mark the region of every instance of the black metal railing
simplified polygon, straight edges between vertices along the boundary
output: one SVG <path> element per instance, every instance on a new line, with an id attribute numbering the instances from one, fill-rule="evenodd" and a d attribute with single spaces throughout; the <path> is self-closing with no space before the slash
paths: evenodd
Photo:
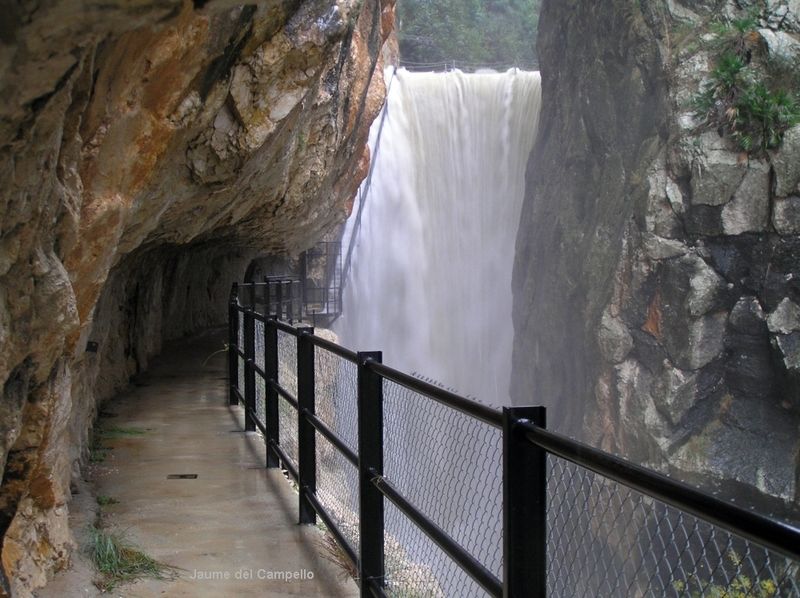
<path id="1" fill-rule="evenodd" d="M 263 282 L 247 283 L 240 287 L 246 291 L 239 299 L 247 308 L 260 313 L 270 313 L 277 319 L 291 323 L 304 320 L 307 316 L 303 300 L 301 280 L 297 277 L 285 276 L 267 276 Z"/>
<path id="2" fill-rule="evenodd" d="M 265 276 L 262 282 L 247 283 L 242 288 L 247 291 L 239 298 L 241 303 L 256 311 L 273 315 L 278 319 L 291 323 L 307 321 L 315 325 L 319 323 L 329 325 L 341 315 L 342 307 L 342 258 L 340 242 L 321 242 L 300 255 L 298 273 L 278 276 Z"/>
<path id="3" fill-rule="evenodd" d="M 800 595 L 800 530 L 546 429 L 544 407 L 506 408 L 501 412 L 384 365 L 381 352 L 353 352 L 307 327 L 293 326 L 268 312 L 258 313 L 254 285 L 234 285 L 231 297 L 229 351 L 230 405 L 244 405 L 246 431 L 259 430 L 265 438 L 267 467 L 283 467 L 299 487 L 299 523 L 312 525 L 319 517 L 357 571 L 362 595 L 472 596 L 751 596 L 758 598 Z"/>
<path id="4" fill-rule="evenodd" d="M 304 308 L 311 321 L 315 323 L 319 321 L 328 325 L 340 316 L 342 311 L 342 294 L 343 288 L 342 281 L 343 259 L 341 242 L 326 241 L 319 243 L 301 254 L 300 265 L 300 278 L 302 282 L 302 289 Z"/>

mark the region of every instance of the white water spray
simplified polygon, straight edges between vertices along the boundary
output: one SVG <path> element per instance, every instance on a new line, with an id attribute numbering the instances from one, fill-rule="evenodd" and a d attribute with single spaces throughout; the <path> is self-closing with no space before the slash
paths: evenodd
<path id="1" fill-rule="evenodd" d="M 382 117 L 372 127 L 370 143 L 376 161 L 359 228 L 354 226 L 358 205 L 344 235 L 345 248 L 352 234 L 357 236 L 344 297 L 344 314 L 336 325 L 342 344 L 357 350 L 383 350 L 384 362 L 400 370 L 419 373 L 495 406 L 508 403 L 513 336 L 511 280 L 516 236 L 524 190 L 525 169 L 537 129 L 541 95 L 540 74 L 512 69 L 505 73 L 416 73 L 397 70 L 385 106 L 386 113 L 377 154 L 375 148 Z"/>

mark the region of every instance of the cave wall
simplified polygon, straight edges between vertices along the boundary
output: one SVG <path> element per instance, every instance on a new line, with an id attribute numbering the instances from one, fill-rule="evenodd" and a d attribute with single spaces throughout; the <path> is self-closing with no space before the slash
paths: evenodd
<path id="1" fill-rule="evenodd" d="M 4 392 L 0 408 L 0 533 L 3 537 L 0 593 L 26 596 L 69 560 L 72 543 L 67 523 L 70 475 L 76 475 L 97 403 L 113 395 L 159 351 L 163 341 L 224 321 L 229 288 L 256 255 L 292 254 L 305 249 L 346 218 L 369 163 L 367 133 L 385 98 L 380 49 L 394 26 L 393 0 L 265 0 L 245 6 L 221 0 L 202 2 L 84 2 L 55 0 L 44 4 L 11 4 L 0 26 L 0 222 L 0 379 Z M 98 343 L 97 352 L 86 351 L 89 342 Z"/>
<path id="2" fill-rule="evenodd" d="M 540 23 L 539 49 L 543 81 L 543 105 L 539 138 L 531 157 L 514 273 L 514 317 L 516 334 L 512 398 L 515 404 L 547 404 L 552 427 L 639 462 L 711 488 L 726 482 L 726 492 L 778 498 L 797 516 L 800 463 L 800 306 L 799 127 L 788 130 L 781 145 L 766 152 L 744 152 L 725 131 L 704 126 L 693 99 L 707 83 L 716 61 L 713 24 L 759 11 L 758 32 L 751 37 L 755 69 L 776 50 L 775 36 L 790 53 L 800 39 L 800 5 L 794 1 L 626 1 L 544 0 Z"/>

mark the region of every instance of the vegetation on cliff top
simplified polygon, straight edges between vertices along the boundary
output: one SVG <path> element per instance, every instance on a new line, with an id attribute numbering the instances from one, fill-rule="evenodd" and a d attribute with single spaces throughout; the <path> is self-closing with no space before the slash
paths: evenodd
<path id="1" fill-rule="evenodd" d="M 714 25 L 716 62 L 708 84 L 696 99 L 697 110 L 705 119 L 706 124 L 720 129 L 737 141 L 742 150 L 748 152 L 762 152 L 780 145 L 785 131 L 800 122 L 800 65 L 777 57 L 767 57 L 763 60 L 755 60 L 761 52 L 757 15 Z"/>
<path id="2" fill-rule="evenodd" d="M 537 63 L 535 48 L 540 0 L 398 0 L 400 54 L 402 62 L 411 66 L 445 63 L 470 67 L 485 66 L 533 68 Z"/>

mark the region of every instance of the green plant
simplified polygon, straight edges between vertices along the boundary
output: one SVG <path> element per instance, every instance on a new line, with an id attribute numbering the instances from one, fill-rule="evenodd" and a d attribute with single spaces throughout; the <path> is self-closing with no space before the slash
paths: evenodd
<path id="1" fill-rule="evenodd" d="M 109 448 L 105 446 L 101 443 L 101 438 L 98 430 L 96 427 L 91 438 L 89 449 L 89 461 L 94 464 L 101 463 L 105 460 L 108 455 Z"/>
<path id="2" fill-rule="evenodd" d="M 108 439 L 133 436 L 140 436 L 145 434 L 149 431 L 143 428 L 114 426 L 106 428 L 98 425 L 94 428 L 89 449 L 89 461 L 94 464 L 98 464 L 104 462 L 108 456 L 111 447 L 105 446 L 102 441 Z"/>
<path id="3" fill-rule="evenodd" d="M 89 540 L 87 550 L 100 576 L 94 583 L 102 591 L 110 591 L 118 585 L 147 577 L 158 579 L 173 579 L 177 572 L 177 568 L 160 562 L 147 555 L 134 545 L 120 532 L 102 529 L 92 525 L 88 531 Z"/>
<path id="4" fill-rule="evenodd" d="M 100 506 L 107 506 L 117 504 L 120 502 L 118 500 L 112 497 L 105 495 L 99 495 L 96 499 L 97 504 Z"/>
<path id="5" fill-rule="evenodd" d="M 673 587 L 680 596 L 686 596 L 694 598 L 775 598 L 779 588 L 773 579 L 755 580 L 743 574 L 738 574 L 726 584 L 716 584 L 706 580 L 702 580 L 691 574 L 685 582 L 680 580 L 673 582 Z M 742 565 L 742 558 L 734 551 L 730 551 L 727 556 L 731 563 L 739 570 Z"/>
<path id="6" fill-rule="evenodd" d="M 757 82 L 744 89 L 735 106 L 735 136 L 744 150 L 749 151 L 759 146 L 765 149 L 780 146 L 785 130 L 800 122 L 800 103 L 795 95 L 781 89 L 771 90 L 762 82 Z"/>
<path id="7" fill-rule="evenodd" d="M 796 84 L 800 79 L 800 69 L 796 63 L 789 63 L 782 59 L 765 59 L 762 64 L 753 64 L 753 55 L 758 49 L 758 14 L 747 17 L 713 25 L 712 30 L 716 34 L 718 55 L 707 85 L 695 99 L 695 111 L 704 117 L 706 126 L 716 127 L 736 140 L 742 150 L 748 152 L 761 152 L 779 146 L 787 130 L 800 122 L 800 94 Z"/>
<path id="8" fill-rule="evenodd" d="M 691 579 L 687 582 L 679 581 L 673 582 L 673 587 L 679 595 L 695 598 L 705 597 L 710 598 L 773 598 L 777 596 L 777 586 L 773 580 L 763 580 L 759 582 L 755 582 L 750 578 L 744 575 L 738 575 L 728 585 L 707 584 L 703 585 Z"/>
<path id="9" fill-rule="evenodd" d="M 108 453 L 108 449 L 100 447 L 91 447 L 90 452 L 89 459 L 91 463 L 96 464 L 104 462 L 107 457 Z"/>

